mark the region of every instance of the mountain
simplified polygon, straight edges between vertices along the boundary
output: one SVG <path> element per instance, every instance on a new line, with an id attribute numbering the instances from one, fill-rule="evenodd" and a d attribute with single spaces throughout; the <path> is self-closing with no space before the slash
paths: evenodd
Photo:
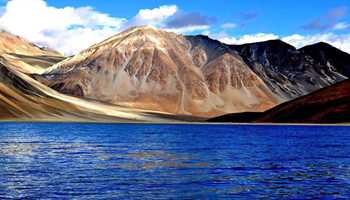
<path id="1" fill-rule="evenodd" d="M 99 115 L 109 113 L 106 108 L 113 110 L 112 117 L 125 116 L 121 118 L 130 120 L 132 115 L 141 120 L 186 118 L 192 120 L 200 120 L 229 113 L 245 113 L 234 115 L 236 119 L 250 120 L 260 116 L 261 112 L 268 110 L 280 104 L 311 93 L 347 79 L 349 68 L 349 55 L 329 45 L 321 43 L 298 49 L 280 40 L 276 40 L 240 45 L 228 45 L 201 35 L 195 36 L 183 36 L 146 26 L 129 29 L 92 46 L 78 54 L 68 58 L 64 58 L 53 51 L 37 47 L 28 42 L 21 46 L 27 46 L 25 52 L 19 48 L 16 53 L 11 52 L 8 46 L 1 57 L 4 67 L 23 77 L 36 88 L 40 88 L 52 98 L 80 107 L 85 104 L 84 108 L 96 114 L 96 110 L 92 111 L 85 105 L 90 105 L 98 110 Z M 12 37 L 18 44 L 27 42 L 19 37 Z"/>
<path id="2" fill-rule="evenodd" d="M 250 68 L 237 53 L 226 45 L 205 37 L 187 37 L 145 26 L 129 29 L 89 48 L 77 55 L 53 66 L 48 69 L 36 79 L 56 90 L 74 96 L 97 100 L 123 106 L 166 112 L 176 114 L 185 114 L 208 117 L 230 112 L 240 112 L 248 110 L 254 111 L 256 110 L 263 111 L 281 102 L 278 96 L 274 95 L 269 88 Z"/>
<path id="3" fill-rule="evenodd" d="M 26 120 L 83 121 L 102 121 L 145 122 L 149 121 L 168 122 L 172 122 L 180 120 L 187 120 L 189 121 L 201 119 L 188 116 L 175 116 L 165 113 L 154 112 L 146 110 L 134 109 L 85 100 L 61 94 L 54 90 L 42 84 L 30 77 L 33 72 L 40 68 L 44 69 L 64 58 L 60 55 L 53 51 L 38 47 L 19 37 L 3 32 L 0 36 L 0 53 L 0 120 Z M 16 45 L 19 45 L 17 49 Z"/>
<path id="4" fill-rule="evenodd" d="M 263 113 L 249 113 L 231 114 L 211 119 L 210 122 L 244 122 L 248 123 L 252 122 L 263 123 L 350 123 L 350 80 L 346 80 L 313 93 L 289 102 L 280 105 L 270 110 Z"/>
<path id="5" fill-rule="evenodd" d="M 326 62 L 318 56 L 302 49 L 298 49 L 284 42 L 277 40 L 241 45 L 227 45 L 206 36 L 183 36 L 146 26 L 129 29 L 89 48 L 77 55 L 67 59 L 51 67 L 35 78 L 52 88 L 66 94 L 97 100 L 123 106 L 167 112 L 175 114 L 186 114 L 205 117 L 209 117 L 229 113 L 265 111 L 279 104 L 310 93 L 348 78 L 346 71 L 347 67 L 335 62 Z M 340 51 L 333 54 L 332 59 L 337 60 L 338 56 L 343 56 Z M 326 51 L 328 49 L 315 47 L 316 52 Z"/>
<path id="6" fill-rule="evenodd" d="M 303 50 L 299 50 L 292 46 L 279 40 L 275 40 L 243 45 L 227 45 L 206 36 L 181 36 L 146 26 L 129 29 L 89 48 L 77 55 L 55 65 L 36 78 L 45 84 L 63 93 L 80 97 L 126 106 L 167 112 L 177 114 L 187 114 L 208 117 L 228 113 L 264 111 L 279 104 L 310 93 L 338 82 L 347 79 L 347 73 L 343 73 L 347 67 L 338 65 L 334 62 L 324 62 L 318 57 Z M 331 59 L 336 60 L 340 52 L 336 52 Z M 315 49 L 320 52 L 325 49 Z"/>
<path id="7" fill-rule="evenodd" d="M 272 40 L 270 41 L 240 45 L 232 45 L 231 48 L 239 52 L 239 53 L 247 64 L 265 83 L 276 94 L 287 101 L 310 93 L 338 82 L 347 79 L 349 76 L 350 64 L 343 64 L 341 60 L 350 62 L 350 55 L 334 48 L 328 49 L 328 46 L 320 46 L 317 44 L 309 46 L 299 50 L 292 46 L 280 40 Z M 326 57 L 322 57 L 324 54 L 329 56 Z M 339 62 L 334 62 L 332 61 L 339 60 Z M 333 52 L 333 54 L 328 54 L 329 52 Z"/>

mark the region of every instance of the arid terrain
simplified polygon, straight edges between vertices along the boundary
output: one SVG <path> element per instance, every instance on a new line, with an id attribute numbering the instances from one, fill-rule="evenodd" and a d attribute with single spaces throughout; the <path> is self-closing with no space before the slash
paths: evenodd
<path id="1" fill-rule="evenodd" d="M 147 26 L 142 26 L 129 29 L 92 46 L 76 55 L 67 58 L 56 51 L 40 47 L 21 38 L 4 31 L 0 33 L 0 118 L 4 120 L 18 119 L 23 120 L 118 121 L 150 121 L 154 122 L 171 121 L 201 121 L 222 115 L 226 116 L 212 119 L 214 121 L 237 122 L 308 122 L 312 123 L 323 122 L 341 122 L 342 118 L 335 120 L 332 114 L 346 107 L 343 97 L 348 93 L 346 86 L 350 71 L 350 55 L 325 43 L 320 43 L 299 49 L 279 40 L 240 45 L 228 45 L 202 35 L 194 36 L 184 36 Z M 340 108 L 329 102 L 340 98 L 343 103 Z M 322 103 L 314 103 L 313 97 L 322 99 Z M 318 114 L 308 109 L 318 110 Z M 284 111 L 292 108 L 293 112 Z M 325 98 L 330 93 L 332 97 Z"/>

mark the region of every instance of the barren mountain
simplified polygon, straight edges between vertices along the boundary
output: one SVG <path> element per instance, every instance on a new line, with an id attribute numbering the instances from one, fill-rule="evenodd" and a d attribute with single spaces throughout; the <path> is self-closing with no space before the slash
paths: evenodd
<path id="1" fill-rule="evenodd" d="M 36 78 L 50 87 L 63 93 L 85 98 L 98 100 L 124 106 L 161 111 L 177 114 L 188 114 L 200 116 L 212 116 L 230 112 L 255 111 L 263 111 L 274 106 L 282 101 L 278 96 L 274 95 L 266 85 L 250 68 L 235 51 L 231 50 L 228 46 L 204 37 L 186 37 L 145 26 L 130 29 L 93 46 L 77 55 L 55 65 Z"/>
<path id="2" fill-rule="evenodd" d="M 265 111 L 279 104 L 347 79 L 349 75 L 349 55 L 329 45 L 321 43 L 298 49 L 278 40 L 236 46 L 224 44 L 204 36 L 184 36 L 156 29 L 148 26 L 129 29 L 89 48 L 77 55 L 66 59 L 54 51 L 39 47 L 9 33 L 0 32 L 0 104 L 1 118 L 42 119 L 102 120 L 171 121 L 178 119 L 202 120 L 191 116 L 208 117 L 231 113 L 246 112 L 242 114 L 235 114 L 233 118 L 251 121 L 258 118 L 262 120 L 264 113 L 251 113 Z M 290 106 L 297 111 L 295 105 L 303 107 L 303 103 Z M 324 114 L 322 120 L 326 121 L 330 115 Z M 319 98 L 331 99 L 319 94 Z M 320 112 L 327 108 L 320 106 Z M 310 96 L 310 101 L 315 102 Z"/>

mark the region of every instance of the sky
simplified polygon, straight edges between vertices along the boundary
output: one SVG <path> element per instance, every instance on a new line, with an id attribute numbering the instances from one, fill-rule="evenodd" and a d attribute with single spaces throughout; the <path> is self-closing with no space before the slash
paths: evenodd
<path id="1" fill-rule="evenodd" d="M 345 51 L 350 53 L 350 0 L 311 0 L 303 1 L 287 0 L 283 1 L 277 0 L 179 0 L 129 0 L 125 1 L 75 0 L 0 0 L 0 28 L 25 38 L 41 46 L 47 46 L 68 55 L 75 54 L 100 41 L 132 26 L 149 25 L 181 34 L 190 35 L 203 34 L 226 43 L 233 44 L 249 43 L 274 39 L 280 39 L 293 45 L 298 48 L 321 41 L 329 43 Z"/>

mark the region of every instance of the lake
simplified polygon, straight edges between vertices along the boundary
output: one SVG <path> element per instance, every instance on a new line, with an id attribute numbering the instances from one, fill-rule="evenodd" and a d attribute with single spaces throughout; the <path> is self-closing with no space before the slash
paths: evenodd
<path id="1" fill-rule="evenodd" d="M 0 123 L 0 199 L 162 199 L 254 199 L 258 198 L 279 199 L 346 199 L 350 198 L 350 127 L 301 126 L 187 125 L 114 124 L 47 123 Z"/>

